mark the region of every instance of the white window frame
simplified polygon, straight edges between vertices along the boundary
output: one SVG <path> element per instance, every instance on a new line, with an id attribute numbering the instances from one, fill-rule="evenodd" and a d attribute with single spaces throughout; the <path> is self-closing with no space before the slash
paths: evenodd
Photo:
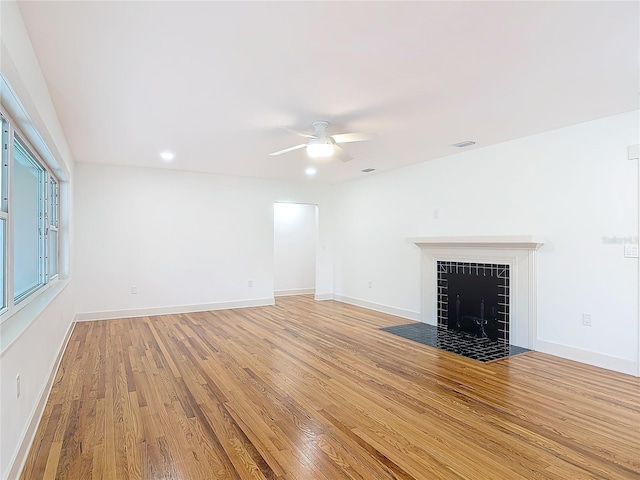
<path id="1" fill-rule="evenodd" d="M 4 256 L 3 261 L 3 268 L 2 277 L 4 280 L 0 286 L 3 290 L 2 297 L 4 300 L 4 304 L 0 304 L 0 320 L 8 310 L 9 298 L 8 258 L 10 254 L 8 245 L 9 243 L 8 233 L 9 229 L 8 206 L 9 164 L 9 154 L 8 145 L 10 137 L 10 124 L 8 119 L 0 110 L 0 125 L 2 129 L 0 140 L 0 167 L 2 170 L 0 186 L 0 219 L 4 220 L 4 231 L 2 234 L 4 241 L 0 248 Z"/>
<path id="2" fill-rule="evenodd" d="M 58 233 L 57 252 L 58 272 L 50 277 L 50 253 L 49 234 L 50 230 L 60 231 L 59 219 L 60 213 L 59 195 L 61 180 L 28 140 L 5 110 L 0 105 L 0 114 L 7 128 L 3 128 L 1 142 L 3 181 L 0 187 L 0 219 L 5 219 L 5 229 L 4 288 L 5 305 L 0 310 L 0 325 L 39 296 L 59 279 L 61 241 Z M 42 232 L 39 240 L 42 256 L 39 260 L 42 271 L 42 283 L 22 297 L 14 299 L 14 232 L 11 200 L 11 191 L 13 182 L 12 169 L 15 139 L 19 141 L 43 171 L 43 177 L 39 200 L 42 207 L 42 217 L 40 221 Z M 49 200 L 51 180 L 55 182 L 56 198 L 54 202 L 55 213 L 51 214 Z M 54 216 L 53 226 L 49 219 Z"/>
<path id="3" fill-rule="evenodd" d="M 58 179 L 48 171 L 47 176 L 45 199 L 47 207 L 45 217 L 45 251 L 47 267 L 46 270 L 47 278 L 48 282 L 59 277 L 60 265 L 60 244 L 59 221 L 60 212 L 59 199 L 59 191 L 60 185 Z M 51 244 L 50 232 L 54 230 L 57 234 L 57 245 L 56 260 L 57 270 L 52 276 L 51 271 L 51 254 L 50 250 Z"/>

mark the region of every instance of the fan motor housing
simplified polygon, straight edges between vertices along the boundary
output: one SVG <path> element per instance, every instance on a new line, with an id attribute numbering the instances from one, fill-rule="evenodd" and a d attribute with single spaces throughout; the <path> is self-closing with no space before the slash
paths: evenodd
<path id="1" fill-rule="evenodd" d="M 309 139 L 308 144 L 309 145 L 333 145 L 333 142 L 331 138 L 327 137 L 323 138 L 315 138 Z"/>

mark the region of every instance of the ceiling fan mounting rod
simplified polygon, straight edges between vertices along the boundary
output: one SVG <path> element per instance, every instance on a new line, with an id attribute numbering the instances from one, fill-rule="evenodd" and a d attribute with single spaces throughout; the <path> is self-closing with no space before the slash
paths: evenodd
<path id="1" fill-rule="evenodd" d="M 325 121 L 317 121 L 312 123 L 313 128 L 316 135 L 326 135 L 326 133 L 329 123 Z"/>

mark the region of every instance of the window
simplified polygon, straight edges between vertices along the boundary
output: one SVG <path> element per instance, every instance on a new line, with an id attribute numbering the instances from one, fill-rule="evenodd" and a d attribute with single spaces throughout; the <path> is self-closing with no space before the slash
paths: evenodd
<path id="1" fill-rule="evenodd" d="M 0 161 L 0 312 L 5 311 L 7 306 L 6 297 L 7 286 L 6 281 L 6 267 L 7 245 L 6 236 L 8 213 L 8 197 L 7 193 L 8 179 L 8 167 L 9 161 L 8 154 L 9 132 L 9 125 L 5 118 L 0 115 L 2 151 Z"/>
<path id="2" fill-rule="evenodd" d="M 59 226 L 58 222 L 59 208 L 59 187 L 58 183 L 54 177 L 50 176 L 49 182 L 48 201 L 48 228 L 47 232 L 48 236 L 48 250 L 49 272 L 50 279 L 58 275 L 58 246 Z"/>
<path id="3" fill-rule="evenodd" d="M 43 190 L 45 171 L 38 163 L 23 142 L 16 136 L 13 147 L 13 184 L 11 185 L 10 212 L 13 223 L 13 271 L 14 301 L 17 303 L 44 284 L 44 222 Z"/>
<path id="4" fill-rule="evenodd" d="M 0 166 L 0 312 L 3 320 L 29 301 L 26 301 L 59 275 L 59 181 L 54 174 L 13 126 L 9 117 L 0 114 L 2 130 L 2 160 Z"/>

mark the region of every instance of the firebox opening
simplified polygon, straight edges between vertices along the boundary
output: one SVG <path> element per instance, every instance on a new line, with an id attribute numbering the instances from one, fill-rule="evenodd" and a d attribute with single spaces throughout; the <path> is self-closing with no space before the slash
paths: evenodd
<path id="1" fill-rule="evenodd" d="M 499 278 L 490 276 L 480 276 L 458 273 L 448 274 L 448 329 L 463 331 L 479 338 L 487 337 L 494 341 L 498 341 L 498 306 Z"/>
<path id="2" fill-rule="evenodd" d="M 438 261 L 438 326 L 450 330 L 463 332 L 477 338 L 487 338 L 495 342 L 509 344 L 509 265 Z"/>

